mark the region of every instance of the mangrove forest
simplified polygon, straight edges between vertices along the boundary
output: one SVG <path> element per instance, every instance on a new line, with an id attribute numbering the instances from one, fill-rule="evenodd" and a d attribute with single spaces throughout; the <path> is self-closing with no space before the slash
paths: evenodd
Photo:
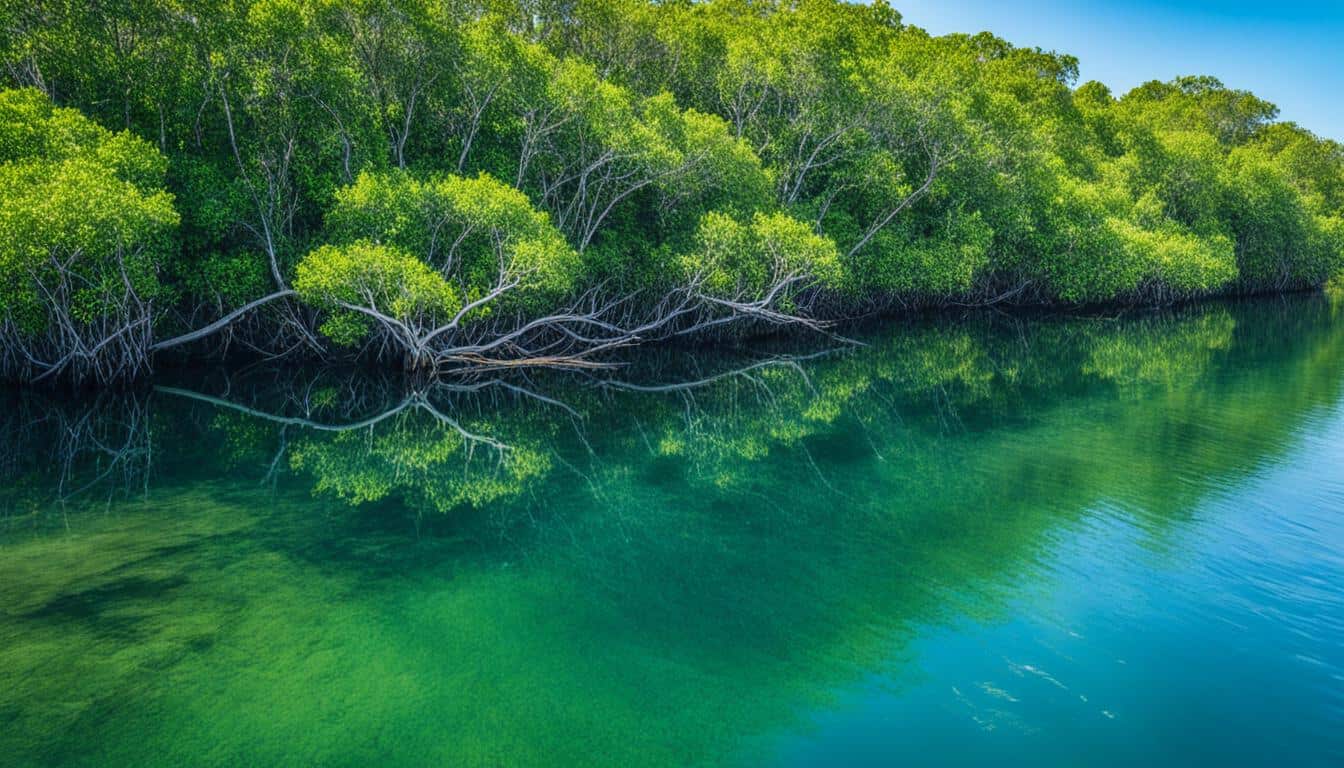
<path id="1" fill-rule="evenodd" d="M 12 379 L 108 383 L 146 376 L 160 361 L 221 360 L 231 355 L 311 361 L 360 360 L 432 372 L 604 366 L 633 344 L 679 339 L 711 342 L 783 332 L 832 334 L 837 321 L 911 308 L 1001 304 L 1044 306 L 1169 303 L 1204 297 L 1321 288 L 1344 266 L 1344 147 L 1278 118 L 1275 105 L 1204 74 L 1148 83 L 1121 95 L 1079 77 L 1076 57 L 1013 44 L 990 34 L 930 36 L 883 2 L 688 0 L 120 0 L 109 3 L 4 1 L 0 24 L 0 374 Z"/>

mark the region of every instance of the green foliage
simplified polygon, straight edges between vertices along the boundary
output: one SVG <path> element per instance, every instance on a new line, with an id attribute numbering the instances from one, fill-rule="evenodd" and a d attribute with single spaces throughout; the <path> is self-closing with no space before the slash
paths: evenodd
<path id="1" fill-rule="evenodd" d="M 173 252 L 177 219 L 172 196 L 162 189 L 165 159 L 146 143 L 126 133 L 113 134 L 92 123 L 74 110 L 55 108 L 46 97 L 32 89 L 0 92 L 0 314 L 29 337 L 54 331 L 57 320 L 74 326 L 61 328 L 62 333 L 78 333 L 98 320 L 122 323 L 145 316 L 144 305 L 160 297 L 164 291 L 157 272 Z"/>
<path id="2" fill-rule="evenodd" d="M 460 294 L 438 273 L 401 248 L 361 240 L 342 246 L 326 245 L 313 250 L 299 263 L 295 288 L 305 301 L 333 313 L 321 326 L 321 331 L 339 345 L 354 345 L 365 337 L 374 321 L 360 309 L 381 312 L 402 325 L 423 327 L 435 325 L 450 318 L 462 305 Z"/>
<path id="3" fill-rule="evenodd" d="M 711 212 L 702 219 L 698 228 L 695 249 L 681 258 L 681 266 L 688 278 L 699 275 L 705 289 L 712 295 L 733 299 L 760 300 L 775 286 L 796 279 L 805 285 L 814 281 L 831 288 L 837 287 L 842 279 L 837 250 L 832 241 L 815 233 L 805 224 L 784 214 L 756 214 L 745 225 L 725 213 Z"/>
<path id="4" fill-rule="evenodd" d="M 1234 151 L 1229 159 L 1228 176 L 1231 181 L 1227 215 L 1237 236 L 1241 279 L 1249 288 L 1282 290 L 1321 285 L 1344 267 L 1344 251 L 1339 250 L 1338 217 L 1321 216 L 1313 212 L 1308 199 L 1299 193 L 1289 172 L 1280 161 L 1257 149 L 1247 147 Z"/>
<path id="5" fill-rule="evenodd" d="M 270 286 L 271 278 L 265 267 L 266 259 L 253 251 L 244 250 L 230 253 L 213 252 L 203 257 L 193 265 L 181 279 L 189 295 L 201 297 L 216 297 L 226 306 L 235 306 L 243 304 L 249 299 L 266 293 Z"/>
<path id="6" fill-rule="evenodd" d="M 451 175 L 422 180 L 405 172 L 395 171 L 377 174 L 362 173 L 355 183 L 338 191 L 327 219 L 327 233 L 334 242 L 345 244 L 369 241 L 391 245 L 400 255 L 418 260 L 427 274 L 432 273 L 452 288 L 460 304 L 474 303 L 507 286 L 497 300 L 482 304 L 472 317 L 484 317 L 499 310 L 543 311 L 569 294 L 579 276 L 579 257 L 550 222 L 549 214 L 536 210 L 524 194 L 485 174 L 470 179 Z"/>
<path id="7" fill-rule="evenodd" d="M 6 4 L 0 12 L 0 53 L 10 83 L 58 92 L 63 109 L 31 87 L 0 93 L 0 163 L 5 165 L 11 224 L 23 237 L 65 238 L 41 227 L 79 228 L 75 206 L 22 223 L 19 202 L 40 197 L 76 204 L 52 179 L 96 187 L 84 253 L 139 254 L 155 267 L 131 267 L 137 290 L 157 294 L 171 325 L 198 322 L 286 287 L 304 256 L 320 245 L 382 244 L 420 261 L 452 287 L 460 307 L 489 295 L 504 281 L 519 284 L 467 319 L 548 313 L 595 289 L 607 299 L 666 291 L 703 270 L 713 293 L 759 295 L 776 271 L 772 243 L 790 242 L 787 270 L 806 264 L 813 291 L 830 297 L 805 306 L 838 308 L 998 300 L 1050 303 L 1124 302 L 1320 286 L 1341 270 L 1340 222 L 1344 217 L 1344 146 L 1277 120 L 1275 105 L 1204 75 L 1147 83 L 1118 97 L 1096 82 L 1077 85 L 1078 61 L 1070 55 L 1019 47 L 991 34 L 930 36 L 883 3 L 595 0 L 568 3 L 280 0 L 211 4 L 133 1 L 113 4 Z M 165 184 L 181 207 L 181 237 L 174 246 L 163 233 L 171 228 Z M 33 313 L 35 299 L 10 286 L 9 311 Z M 7 259 L 33 267 L 37 252 L 10 243 Z M 52 172 L 19 168 L 40 161 Z"/>
<path id="8" fill-rule="evenodd" d="M 852 256 L 847 262 L 848 278 L 861 294 L 916 296 L 944 299 L 970 292 L 976 277 L 981 274 L 989 263 L 989 252 L 994 232 L 978 212 L 967 214 L 950 210 L 941 217 L 924 222 L 925 231 L 914 231 L 906 225 L 885 229 L 874 237 L 870 251 Z"/>
<path id="9" fill-rule="evenodd" d="M 0 163 L 38 160 L 54 164 L 72 160 L 80 160 L 105 168 L 110 175 L 130 185 L 147 190 L 162 187 L 167 166 L 165 158 L 145 142 L 127 132 L 111 133 L 73 109 L 56 107 L 43 93 L 34 89 L 17 89 L 0 92 Z"/>

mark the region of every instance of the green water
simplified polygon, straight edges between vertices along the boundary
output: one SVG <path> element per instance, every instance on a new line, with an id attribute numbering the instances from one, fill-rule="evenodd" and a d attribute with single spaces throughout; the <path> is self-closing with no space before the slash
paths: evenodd
<path id="1" fill-rule="evenodd" d="M 151 393 L 71 397 L 9 392 L 0 421 L 0 764 L 18 766 L 342 765 L 357 766 L 1034 764 L 1039 765 L 1337 765 L 1344 761 L 1344 310 L 1317 296 L 1088 318 L 969 316 L 865 328 L 858 349 L 816 343 L 738 355 L 667 350 L 611 375 L 530 377 L 419 389 L 362 375 L 296 371 L 182 374 Z"/>

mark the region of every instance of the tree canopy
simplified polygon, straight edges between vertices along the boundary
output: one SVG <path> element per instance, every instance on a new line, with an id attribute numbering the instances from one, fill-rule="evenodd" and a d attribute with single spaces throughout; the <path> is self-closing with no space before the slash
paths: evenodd
<path id="1" fill-rule="evenodd" d="M 1276 106 L 1209 76 L 1180 76 L 1117 96 L 1097 82 L 1078 84 L 1078 59 L 980 34 L 933 37 L 881 1 L 864 6 L 834 0 L 663 2 L 644 0 L 454 3 L 431 0 L 246 0 L 235 2 L 125 0 L 115 3 L 0 3 L 0 57 L 10 89 L 0 95 L 0 130 L 6 371 L 29 378 L 108 354 L 118 370 L 142 370 L 154 349 L 218 350 L 235 338 L 262 350 L 326 350 L 339 345 L 420 360 L 477 359 L 553 360 L 742 319 L 831 319 L 895 307 L 938 304 L 1143 302 L 1321 286 L 1344 268 L 1344 146 L 1278 119 Z"/>

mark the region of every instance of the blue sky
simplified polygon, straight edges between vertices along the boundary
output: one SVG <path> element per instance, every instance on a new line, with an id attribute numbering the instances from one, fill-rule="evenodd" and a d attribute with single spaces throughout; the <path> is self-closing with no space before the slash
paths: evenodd
<path id="1" fill-rule="evenodd" d="M 1165 80 L 1184 74 L 1213 74 L 1230 87 L 1248 89 L 1281 107 L 1281 119 L 1291 120 L 1323 136 L 1344 141 L 1344 0 L 1225 0 L 1219 3 L 1212 0 L 1113 0 L 1106 2 L 1047 0 L 889 0 L 907 21 L 935 33 L 990 31 L 1018 45 L 1035 46 L 1072 54 L 1080 59 L 1081 81 L 1100 80 L 1118 95 L 1149 79 Z"/>

